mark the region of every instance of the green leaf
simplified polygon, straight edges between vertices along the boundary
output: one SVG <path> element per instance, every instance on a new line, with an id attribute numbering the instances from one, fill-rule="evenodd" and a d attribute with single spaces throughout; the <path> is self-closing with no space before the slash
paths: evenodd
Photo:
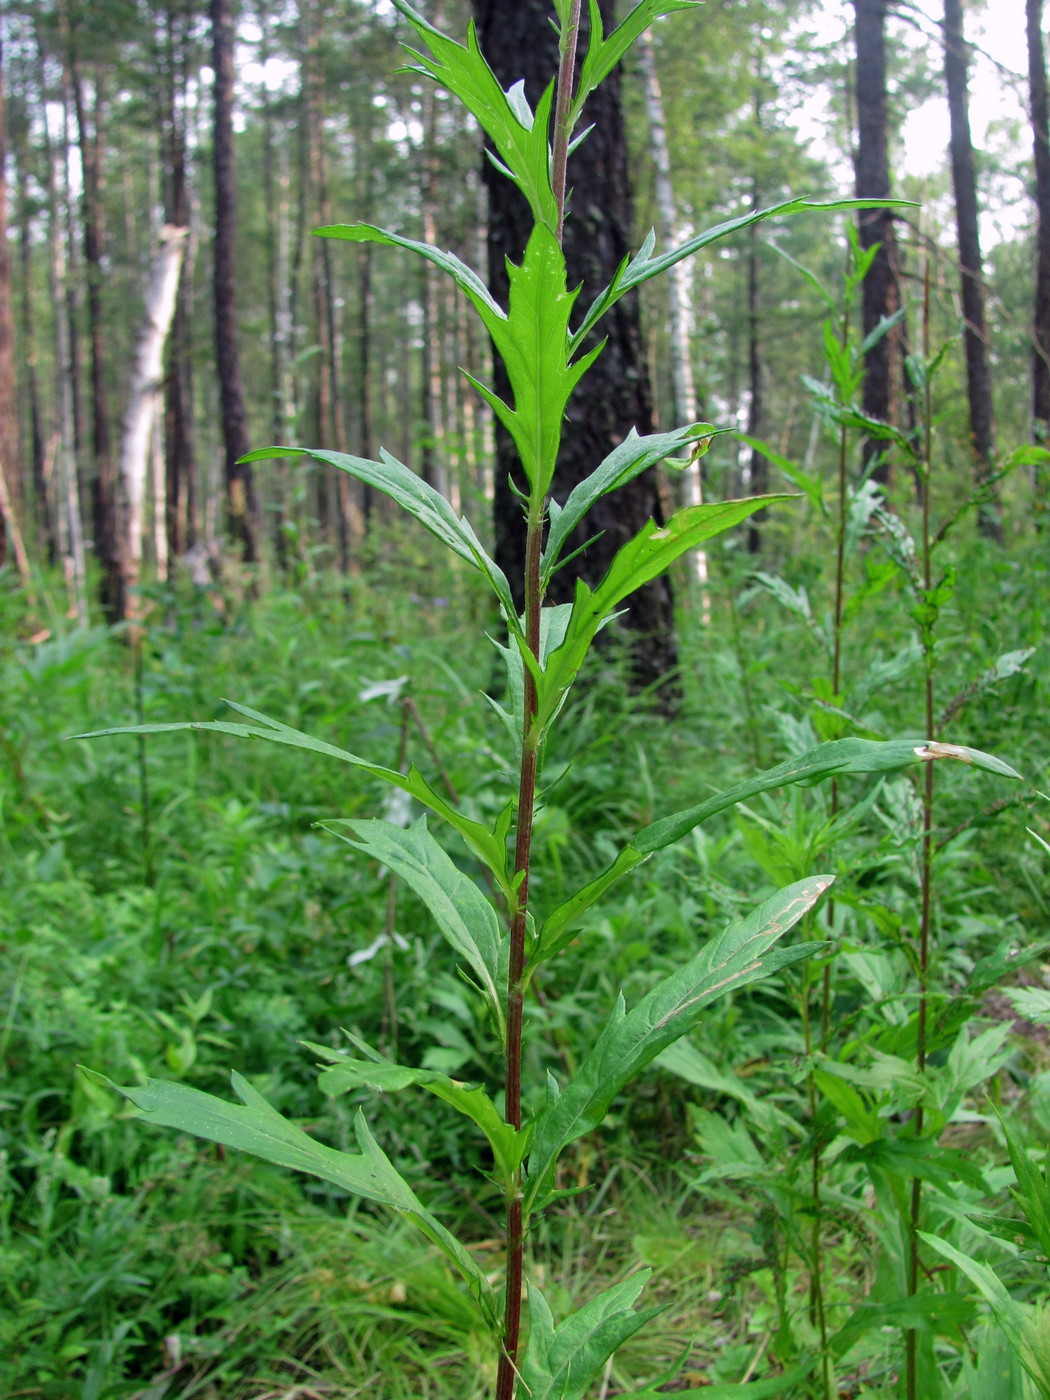
<path id="1" fill-rule="evenodd" d="M 597 500 L 626 484 L 648 468 L 699 441 L 719 434 L 719 430 L 708 424 L 698 423 L 672 432 L 639 436 L 632 427 L 626 439 L 613 450 L 593 473 L 575 486 L 562 507 L 552 500 L 549 507 L 550 527 L 541 564 L 542 578 L 547 583 L 566 540 Z"/>
<path id="2" fill-rule="evenodd" d="M 623 1282 L 597 1295 L 555 1327 L 551 1310 L 538 1287 L 530 1282 L 528 1293 L 530 1326 L 528 1343 L 521 1369 L 522 1391 L 530 1400 L 583 1400 L 592 1379 L 622 1343 L 664 1309 L 657 1307 L 635 1312 L 632 1307 L 651 1275 L 651 1270 L 642 1270 Z"/>
<path id="3" fill-rule="evenodd" d="M 884 1303 L 860 1304 L 853 1312 L 849 1319 L 828 1341 L 833 1357 L 842 1358 L 859 1338 L 872 1330 L 890 1327 L 927 1331 L 942 1335 L 956 1335 L 960 1327 L 972 1319 L 974 1310 L 972 1302 L 962 1293 L 924 1290 L 916 1294 Z"/>
<path id="4" fill-rule="evenodd" d="M 505 1032 L 503 993 L 506 977 L 506 939 L 502 939 L 497 914 L 480 889 L 455 865 L 427 829 L 426 818 L 422 816 L 407 830 L 384 820 L 333 820 L 320 825 L 386 866 L 409 885 L 428 907 L 448 943 L 467 962 L 480 984 L 502 1036 Z"/>
<path id="5" fill-rule="evenodd" d="M 1017 1184 L 1011 1191 L 1038 1243 L 1039 1251 L 1045 1259 L 1050 1259 L 1050 1189 L 1045 1172 L 1040 1170 L 1028 1155 L 1023 1143 L 1010 1129 L 1006 1122 L 1000 1118 Z"/>
<path id="6" fill-rule="evenodd" d="M 735 433 L 734 436 L 754 449 L 780 470 L 790 481 L 802 491 L 813 506 L 826 517 L 827 510 L 823 497 L 823 484 L 819 477 L 807 473 L 790 460 L 774 450 L 764 441 L 746 434 Z"/>
<path id="7" fill-rule="evenodd" d="M 432 57 L 407 49 L 418 62 L 408 70 L 422 73 L 443 85 L 468 109 L 493 142 L 501 160 L 494 162 L 517 184 L 528 201 L 535 221 L 557 227 L 557 206 L 551 184 L 549 138 L 550 111 L 553 99 L 553 83 L 547 87 L 533 115 L 518 86 L 505 93 L 480 51 L 474 23 L 470 23 L 466 48 L 450 38 L 432 25 L 405 0 L 393 0 L 397 10 L 409 20 L 431 51 Z"/>
<path id="8" fill-rule="evenodd" d="M 508 262 L 510 289 L 507 318 L 488 327 L 497 350 L 505 364 L 513 393 L 513 408 L 472 378 L 515 441 L 535 501 L 542 500 L 548 492 L 555 467 L 566 404 L 578 381 L 600 352 L 600 345 L 569 365 L 569 317 L 578 292 L 567 290 L 564 254 L 552 229 L 540 222 L 532 231 L 520 267 Z"/>
<path id="9" fill-rule="evenodd" d="M 1014 1351 L 1044 1397 L 1050 1397 L 1050 1313 L 1044 1308 L 1037 1309 L 1034 1315 L 1013 1299 L 992 1269 L 986 1264 L 971 1258 L 944 1239 L 925 1232 L 918 1232 L 926 1244 L 954 1264 L 975 1286 L 990 1306 L 994 1317 Z"/>
<path id="10" fill-rule="evenodd" d="M 343 471 L 386 495 L 415 518 L 448 548 L 484 575 L 500 602 L 510 627 L 516 628 L 518 624 L 509 584 L 503 572 L 487 554 L 466 517 L 458 518 L 445 498 L 403 464 L 381 448 L 381 460 L 377 461 L 320 449 L 307 449 L 273 446 L 247 453 L 241 460 L 247 462 L 294 456 L 307 456 Z"/>
<path id="11" fill-rule="evenodd" d="M 777 951 L 773 946 L 816 902 L 833 881 L 833 876 L 810 877 L 776 893 L 741 921 L 733 922 L 681 969 L 663 980 L 628 1013 L 621 998 L 594 1046 L 567 1087 L 537 1115 L 526 1196 L 527 1213 L 537 1208 L 537 1201 L 550 1190 L 557 1157 L 565 1146 L 601 1123 L 614 1097 L 641 1069 L 697 1023 L 703 1010 L 721 994 L 748 984 L 814 952 L 820 945 L 814 943 Z"/>
<path id="12" fill-rule="evenodd" d="M 700 9 L 699 0 L 640 0 L 606 39 L 604 35 L 601 13 L 596 0 L 590 0 L 590 37 L 587 53 L 581 67 L 570 115 L 570 131 L 579 121 L 586 98 L 612 71 L 624 55 L 646 29 L 659 17 L 680 11 Z"/>
<path id="13" fill-rule="evenodd" d="M 830 211 L 882 207 L 916 207 L 911 201 L 883 200 L 845 200 L 825 202 L 802 199 L 792 199 L 759 211 L 751 211 L 706 230 L 669 252 L 654 257 L 655 234 L 651 231 L 633 259 L 624 261 L 610 284 L 595 298 L 578 329 L 572 334 L 571 349 L 578 347 L 604 314 L 631 289 L 661 274 L 685 258 L 714 242 L 771 217 L 792 215 L 809 211 Z"/>
<path id="14" fill-rule="evenodd" d="M 356 1089 L 365 1088 L 378 1092 L 398 1092 L 409 1087 L 422 1087 L 476 1123 L 488 1140 L 502 1181 L 509 1183 L 520 1164 L 528 1142 L 528 1131 L 518 1132 L 502 1119 L 495 1105 L 482 1088 L 455 1080 L 435 1070 L 412 1068 L 396 1064 L 376 1054 L 367 1059 L 350 1058 L 330 1048 L 304 1041 L 309 1049 L 331 1064 L 321 1072 L 317 1084 L 328 1097 L 336 1097 Z"/>
<path id="15" fill-rule="evenodd" d="M 839 1161 L 859 1161 L 870 1171 L 880 1170 L 906 1177 L 932 1181 L 947 1195 L 952 1195 L 954 1186 L 963 1181 L 985 1195 L 991 1194 L 981 1171 L 964 1152 L 940 1146 L 935 1137 L 919 1138 L 881 1137 L 874 1141 L 849 1146 L 840 1154 Z"/>
<path id="16" fill-rule="evenodd" d="M 430 262 L 449 275 L 471 301 L 488 327 L 490 320 L 506 320 L 506 314 L 493 297 L 486 284 L 479 274 L 451 252 L 442 250 L 433 245 L 406 237 L 367 223 L 323 225 L 312 230 L 314 236 L 358 243 L 367 243 L 398 247 L 412 252 Z"/>
<path id="17" fill-rule="evenodd" d="M 184 1085 L 149 1079 L 145 1086 L 118 1086 L 98 1075 L 92 1076 L 133 1102 L 144 1121 L 189 1133 L 259 1157 L 270 1162 L 324 1179 L 351 1193 L 393 1209 L 419 1229 L 457 1267 L 491 1327 L 498 1327 L 498 1307 L 485 1275 L 466 1249 L 423 1205 L 380 1148 L 359 1111 L 354 1123 L 359 1153 L 342 1152 L 318 1143 L 276 1111 L 242 1076 L 233 1071 L 230 1082 L 242 1104 L 237 1105 Z"/>
<path id="18" fill-rule="evenodd" d="M 666 570 L 680 555 L 737 524 L 758 510 L 792 497 L 774 495 L 694 506 L 678 511 L 664 527 L 651 520 L 617 552 L 602 583 L 593 592 L 583 580 L 578 580 L 572 613 L 565 640 L 552 656 L 539 677 L 535 726 L 539 733 L 549 723 L 573 681 L 599 628 L 631 593 Z"/>
<path id="19" fill-rule="evenodd" d="M 467 817 L 435 792 L 414 765 L 406 774 L 370 762 L 326 742 L 315 739 L 237 702 L 226 700 L 231 709 L 258 723 L 252 726 L 223 721 L 182 722 L 118 727 L 70 737 L 84 739 L 126 734 L 145 734 L 188 731 L 218 732 L 249 739 L 263 740 L 301 749 L 350 764 L 404 791 L 453 826 L 481 859 L 513 903 L 513 881 L 507 866 L 505 813 L 494 831 Z"/>
<path id="20" fill-rule="evenodd" d="M 834 775 L 882 773 L 892 771 L 929 759 L 961 757 L 975 766 L 1016 778 L 1020 776 L 1006 764 L 984 753 L 910 740 L 874 741 L 855 737 L 828 742 L 750 778 L 700 804 L 654 822 L 636 835 L 606 870 L 548 915 L 541 927 L 534 963 L 551 956 L 572 941 L 575 921 L 620 878 L 657 851 L 683 838 L 707 819 L 759 793 L 794 784 L 814 784 Z"/>

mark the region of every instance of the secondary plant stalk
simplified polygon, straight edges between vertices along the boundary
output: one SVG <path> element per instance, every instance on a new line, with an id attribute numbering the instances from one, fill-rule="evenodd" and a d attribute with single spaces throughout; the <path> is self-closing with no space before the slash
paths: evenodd
<path id="1" fill-rule="evenodd" d="M 516 899 L 511 923 L 506 1014 L 505 1091 L 505 1120 L 516 1129 L 521 1128 L 521 1082 L 525 955 L 529 875 L 540 736 L 535 727 L 537 703 L 535 680 L 528 665 L 523 668 L 522 744 L 519 783 L 515 857 Z M 496 1400 L 514 1400 L 523 1295 L 524 1226 L 521 1171 L 518 1167 L 507 1187 L 506 1278 L 503 1336 L 496 1381 Z M 557 238 L 562 243 L 572 94 L 581 0 L 573 0 L 569 21 L 561 36 L 551 180 L 557 204 Z M 541 561 L 546 500 L 530 501 L 527 525 L 525 568 L 525 632 L 528 651 L 539 663 L 541 628 Z"/>
<path id="2" fill-rule="evenodd" d="M 928 760 L 926 766 L 923 802 L 919 968 L 919 995 L 916 1032 L 916 1065 L 920 1075 L 924 1072 L 926 1061 L 932 877 L 932 835 L 934 788 L 934 763 Z M 932 407 L 930 377 L 930 275 L 927 263 L 924 286 L 924 437 L 923 446 L 922 555 L 923 583 L 926 599 L 932 595 L 932 548 L 930 515 L 932 448 Z M 920 1177 L 916 1176 L 912 1182 L 909 1223 L 908 1296 L 917 1294 L 919 1269 L 918 1238 L 922 1194 Z M 934 687 L 934 638 L 929 630 L 923 635 L 925 732 L 928 742 L 935 740 Z M 906 1400 L 917 1400 L 917 1332 L 912 1328 L 906 1334 Z M 923 1104 L 919 1102 L 915 1115 L 915 1136 L 922 1137 L 924 1125 Z"/>

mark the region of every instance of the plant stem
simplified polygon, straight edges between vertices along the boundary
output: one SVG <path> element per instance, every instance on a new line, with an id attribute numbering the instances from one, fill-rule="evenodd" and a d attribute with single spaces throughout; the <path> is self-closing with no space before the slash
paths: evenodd
<path id="1" fill-rule="evenodd" d="M 929 760 L 926 765 L 923 804 L 919 970 L 919 994 L 916 1034 L 916 1066 L 921 1075 L 926 1063 L 932 877 L 932 834 L 934 791 L 934 764 Z M 924 432 L 923 447 L 922 552 L 923 584 L 927 599 L 932 591 L 932 549 L 930 515 L 932 444 L 932 401 L 930 379 L 930 275 L 927 262 L 924 284 Z M 926 621 L 923 635 L 925 732 L 929 742 L 935 740 L 934 681 L 935 652 L 932 621 Z M 919 1269 L 918 1236 L 922 1199 L 921 1181 L 917 1176 L 912 1182 L 909 1223 L 908 1296 L 917 1294 Z M 913 1329 L 906 1332 L 906 1400 L 917 1400 L 917 1332 Z M 923 1105 L 920 1101 L 915 1114 L 915 1136 L 922 1137 L 924 1125 Z"/>
<path id="2" fill-rule="evenodd" d="M 515 858 L 516 900 L 511 924 L 506 1013 L 505 1119 L 515 1129 L 521 1128 L 521 1061 L 528 889 L 540 736 L 534 726 L 537 704 L 535 681 L 528 666 L 523 667 L 522 743 L 518 798 Z M 521 1173 L 519 1168 L 507 1184 L 506 1267 L 504 1330 L 496 1380 L 496 1400 L 513 1400 L 516 1385 L 523 1288 L 524 1228 Z M 562 32 L 555 107 L 555 134 L 552 157 L 552 182 L 557 208 L 557 238 L 562 243 L 568 150 L 571 133 L 571 105 L 581 0 L 573 0 L 568 24 Z M 546 500 L 530 500 L 527 524 L 525 568 L 525 628 L 527 648 L 538 661 L 540 653 L 542 591 L 540 570 Z"/>
<path id="3" fill-rule="evenodd" d="M 571 136 L 571 115 L 572 93 L 582 0 L 573 0 L 569 20 L 560 38 L 560 56 L 555 109 L 555 131 L 552 158 L 552 184 L 558 211 L 557 236 L 560 245 L 562 241 L 564 221 L 568 148 Z"/>

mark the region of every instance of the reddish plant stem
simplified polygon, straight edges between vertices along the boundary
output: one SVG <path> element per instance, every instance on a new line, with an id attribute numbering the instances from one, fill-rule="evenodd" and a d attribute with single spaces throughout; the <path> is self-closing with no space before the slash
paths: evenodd
<path id="1" fill-rule="evenodd" d="M 529 875 L 540 735 L 535 728 L 537 701 L 535 681 L 528 664 L 524 668 L 521 764 L 520 768 L 515 856 L 516 897 L 511 925 L 506 1012 L 505 1120 L 516 1129 L 521 1128 L 521 1061 Z M 496 1383 L 495 1400 L 513 1400 L 516 1387 L 523 1293 L 524 1225 L 520 1168 L 508 1183 L 506 1243 L 507 1248 L 504 1329 Z M 573 0 L 569 21 L 562 35 L 555 107 L 555 135 L 552 156 L 552 183 L 557 209 L 557 238 L 562 243 L 568 149 L 571 132 L 571 106 L 581 0 Z M 542 595 L 541 564 L 545 499 L 531 499 L 527 525 L 525 572 L 525 632 L 528 651 L 539 663 Z"/>
<path id="2" fill-rule="evenodd" d="M 568 146 L 571 135 L 570 121 L 573 83 L 581 8 L 581 0 L 573 0 L 569 21 L 562 38 L 557 86 L 555 117 L 555 134 L 552 158 L 552 182 L 558 213 L 557 236 L 560 245 L 562 241 L 566 192 Z"/>

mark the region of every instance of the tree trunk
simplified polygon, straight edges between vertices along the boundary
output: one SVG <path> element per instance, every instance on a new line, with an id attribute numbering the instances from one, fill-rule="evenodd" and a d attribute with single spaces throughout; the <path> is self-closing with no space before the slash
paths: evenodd
<path id="1" fill-rule="evenodd" d="M 3 51 L 0 43 L 0 466 L 6 486 L 5 501 L 0 503 L 0 564 L 4 563 L 8 528 L 17 547 L 21 544 L 16 528 L 20 502 L 21 462 L 17 386 L 14 350 L 14 324 L 11 290 L 11 265 L 8 235 L 6 164 L 7 149 Z"/>
<path id="2" fill-rule="evenodd" d="M 216 352 L 223 440 L 226 505 L 230 533 L 242 549 L 245 563 L 258 562 L 261 531 L 259 507 L 250 465 L 238 461 L 250 448 L 242 383 L 237 335 L 236 275 L 236 196 L 233 141 L 233 28 L 228 0 L 210 0 L 212 39 L 212 65 L 215 76 L 213 154 L 215 193 L 214 285 Z"/>
<path id="3" fill-rule="evenodd" d="M 588 101 L 581 126 L 596 124 L 569 163 L 571 194 L 564 241 L 569 287 L 582 283 L 595 292 L 610 281 L 630 249 L 631 215 L 619 70 Z M 625 297 L 601 323 L 607 345 L 571 399 L 552 493 L 560 501 L 624 439 L 632 426 L 643 434 L 652 430 L 652 407 L 637 298 Z M 556 70 L 559 58 L 548 0 L 521 0 L 510 6 L 495 0 L 473 0 L 481 44 L 494 72 L 505 89 L 523 77 L 527 99 L 534 106 Z M 573 537 L 569 549 L 593 541 L 555 576 L 548 596 L 554 603 L 572 600 L 576 576 L 596 587 L 617 550 L 651 518 L 662 519 L 655 469 L 647 471 L 613 497 L 602 498 Z M 666 576 L 632 594 L 625 622 L 634 634 L 632 652 L 636 682 L 645 686 L 664 679 L 677 663 L 671 588 Z M 530 216 L 520 192 L 486 160 L 483 175 L 489 196 L 488 255 L 490 284 L 497 299 L 505 304 L 508 290 L 505 259 L 520 260 L 530 229 Z M 509 436 L 498 426 L 495 492 L 496 556 L 513 585 L 523 578 L 525 529 L 521 507 L 509 481 L 521 483 L 520 470 Z M 498 394 L 510 394 L 505 372 L 497 362 L 493 381 Z M 612 0 L 599 0 L 606 29 L 614 27 Z"/>
<path id="4" fill-rule="evenodd" d="M 193 429 L 192 321 L 192 271 L 194 238 L 191 234 L 184 255 L 172 326 L 168 343 L 168 363 L 164 386 L 165 507 L 167 548 L 171 555 L 180 556 L 196 543 L 200 533 L 198 475 Z M 190 227 L 185 104 L 188 81 L 188 21 L 184 4 L 180 10 L 175 0 L 169 0 L 166 13 L 164 111 L 162 115 L 162 147 L 164 159 L 164 207 L 166 224 L 179 228 Z"/>
<path id="5" fill-rule="evenodd" d="M 1043 0 L 1026 0 L 1030 103 L 1034 143 L 1035 191 L 1037 217 L 1036 240 L 1036 279 L 1033 322 L 1032 393 L 1032 439 L 1039 445 L 1050 446 L 1050 105 L 1048 101 L 1045 55 L 1042 27 Z M 1045 487 L 1047 468 L 1036 468 L 1034 499 L 1036 525 L 1041 530 L 1046 527 L 1049 502 Z"/>
<path id="6" fill-rule="evenodd" d="M 131 593 L 138 585 L 141 572 L 145 489 L 155 422 L 160 403 L 164 347 L 173 317 L 188 230 L 167 226 L 162 230 L 159 251 L 146 303 L 144 324 L 139 341 L 122 435 L 120 455 L 120 472 L 127 514 L 126 533 L 121 553 L 124 564 L 123 614 L 128 618 L 138 611 Z"/>
<path id="7" fill-rule="evenodd" d="M 885 33 L 887 0 L 853 0 L 855 14 L 857 143 L 854 157 L 856 197 L 886 199 L 891 193 L 888 160 L 888 129 Z M 897 250 L 892 210 L 876 209 L 858 212 L 859 241 L 864 250 L 880 245 L 862 285 L 862 319 L 864 336 L 868 336 L 883 318 L 891 316 L 901 304 L 897 276 Z M 899 378 L 894 363 L 900 339 L 884 334 L 866 351 L 863 408 L 867 415 L 892 424 L 898 417 Z M 875 462 L 873 476 L 885 484 L 890 480 L 889 462 L 882 457 L 884 445 L 875 439 L 867 439 L 864 450 L 865 470 Z"/>
<path id="8" fill-rule="evenodd" d="M 106 618 L 113 624 L 123 617 L 123 578 L 117 510 L 116 474 L 113 458 L 106 379 L 103 292 L 105 276 L 102 195 L 102 120 L 103 102 L 100 77 L 96 66 L 92 117 L 89 121 L 74 29 L 70 37 L 68 56 L 68 79 L 75 113 L 82 170 L 82 192 L 81 205 L 83 248 L 86 275 L 88 336 L 90 345 L 90 369 L 93 475 L 92 488 L 92 516 L 95 554 L 101 569 L 101 599 Z"/>
<path id="9" fill-rule="evenodd" d="M 988 492 L 977 513 L 982 534 L 1002 543 L 1002 532 L 997 493 L 993 486 L 984 486 L 993 471 L 994 437 L 993 401 L 984 302 L 983 269 L 980 245 L 976 181 L 969 120 L 968 55 L 964 36 L 961 0 L 944 0 L 944 62 L 950 121 L 950 148 L 959 256 L 970 428 L 977 486 Z"/>
<path id="10" fill-rule="evenodd" d="M 30 477 L 33 493 L 34 535 L 43 547 L 48 563 L 54 565 L 58 556 L 52 498 L 48 482 L 46 436 L 41 406 L 38 366 L 33 266 L 33 242 L 29 187 L 28 127 L 20 122 L 17 146 L 17 190 L 21 292 L 21 322 L 18 334 L 23 346 L 30 436 Z"/>

